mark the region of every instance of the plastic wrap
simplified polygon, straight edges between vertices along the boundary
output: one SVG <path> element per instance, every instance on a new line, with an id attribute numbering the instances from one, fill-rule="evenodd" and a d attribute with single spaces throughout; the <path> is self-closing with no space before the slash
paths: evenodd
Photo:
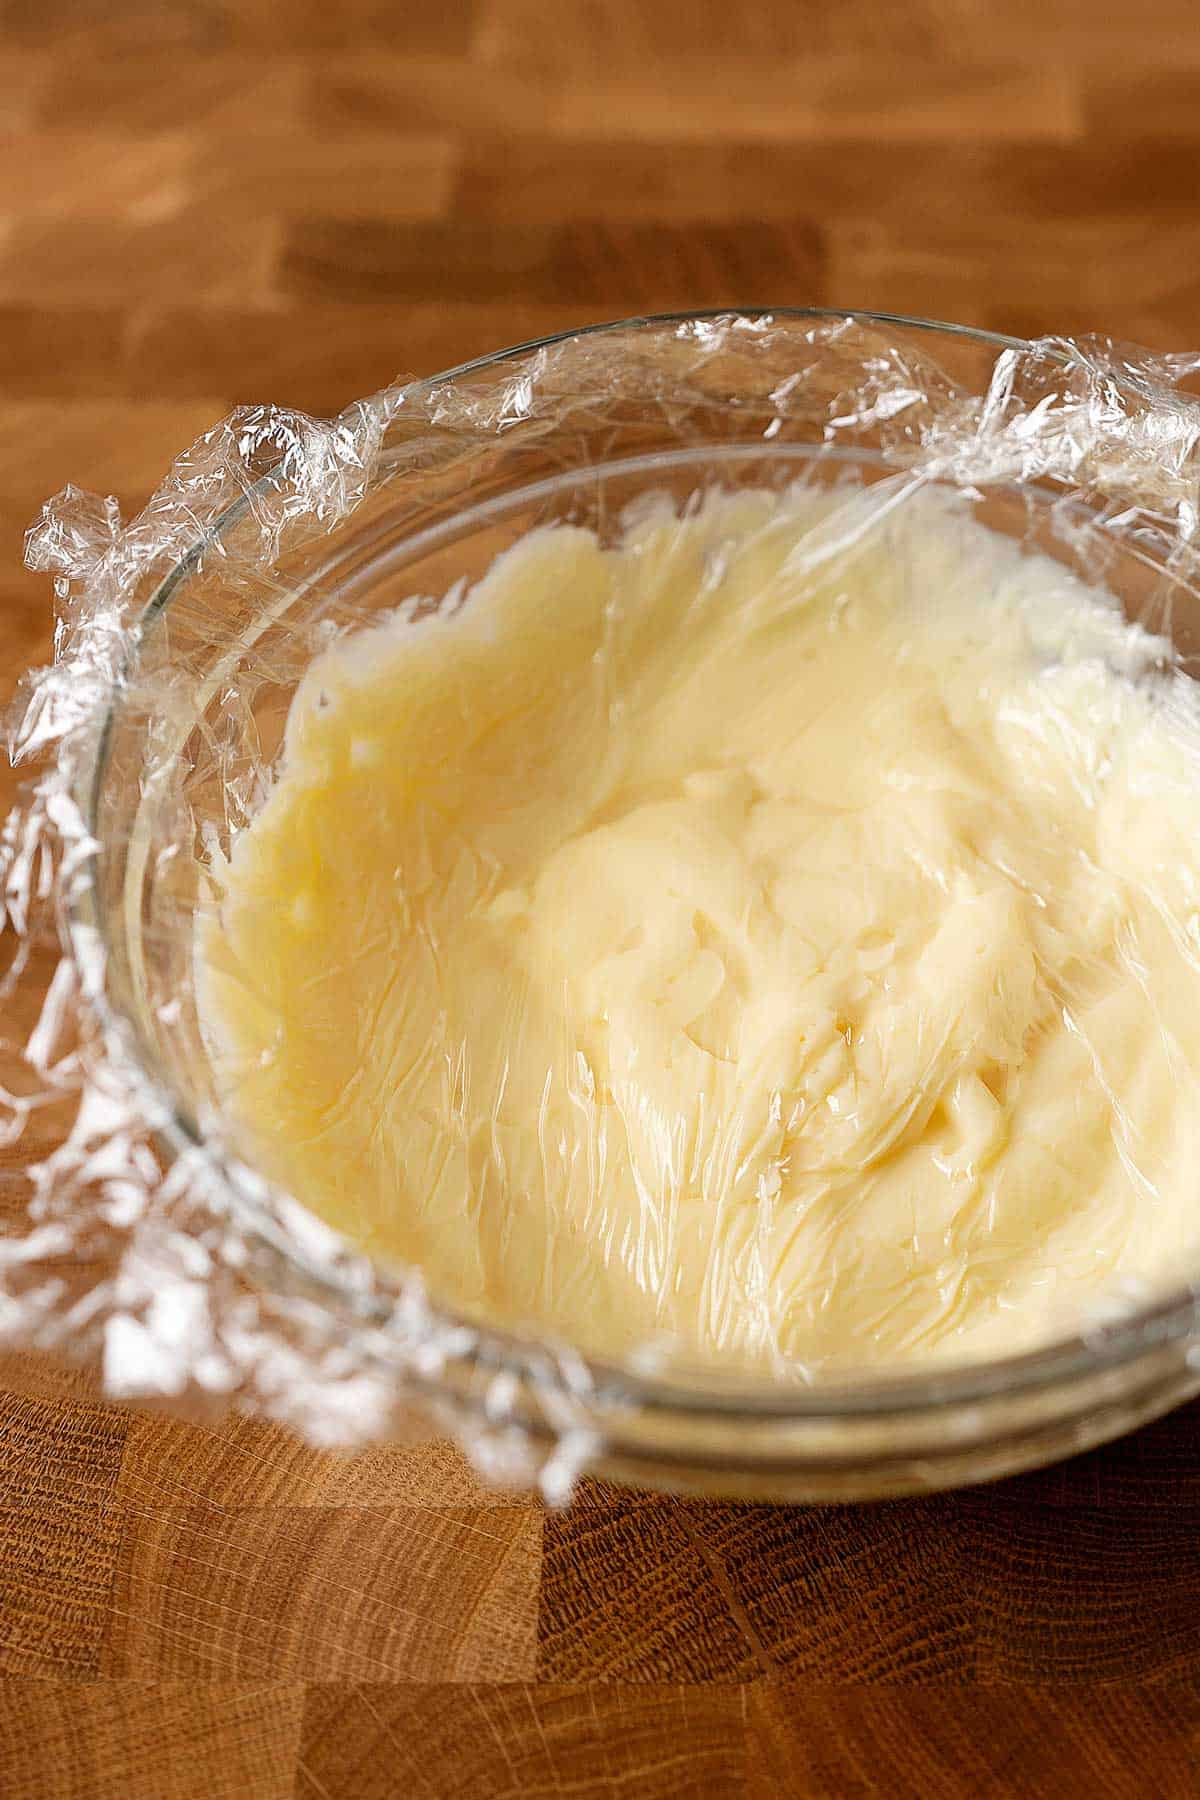
<path id="1" fill-rule="evenodd" d="M 539 1477 L 553 1498 L 603 1449 L 603 1398 L 656 1361 L 653 1341 L 614 1370 L 564 1344 L 516 1338 L 430 1301 L 418 1276 L 377 1265 L 253 1169 L 225 1113 L 195 1010 L 194 919 L 237 835 L 273 791 L 289 702 L 311 661 L 335 638 L 405 604 L 418 613 L 460 593 L 516 535 L 512 495 L 553 490 L 617 460 L 624 471 L 616 488 L 586 501 L 594 528 L 691 458 L 738 456 L 755 480 L 789 446 L 812 461 L 866 456 L 886 478 L 864 490 L 856 532 L 933 482 L 955 489 L 1090 578 L 1110 578 L 1119 560 L 1124 602 L 1190 671 L 1190 619 L 1200 591 L 1200 405 L 1177 385 L 1200 370 L 1200 357 L 1159 357 L 1098 341 L 1013 345 L 859 317 L 767 314 L 642 322 L 568 337 L 373 396 L 329 423 L 271 407 L 241 409 L 183 454 L 139 517 L 123 522 L 114 503 L 66 487 L 28 534 L 27 562 L 55 578 L 55 663 L 27 678 L 10 722 L 9 753 L 31 776 L 4 829 L 5 1064 L 0 1094 L 4 1140 L 27 1185 L 23 1215 L 0 1241 L 0 1341 L 99 1364 L 107 1394 L 191 1408 L 230 1404 L 285 1420 L 318 1442 L 360 1443 L 390 1433 L 415 1400 L 453 1428 L 481 1467 L 500 1479 Z M 455 536 L 464 509 L 491 509 L 500 535 Z M 521 530 L 544 521 L 539 501 L 519 517 Z M 394 569 L 378 547 L 401 547 Z"/>

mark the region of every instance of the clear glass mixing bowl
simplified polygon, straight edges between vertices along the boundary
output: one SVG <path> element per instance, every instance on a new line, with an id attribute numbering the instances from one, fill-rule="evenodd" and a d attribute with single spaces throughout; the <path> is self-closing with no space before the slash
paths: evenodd
<path id="1" fill-rule="evenodd" d="M 258 805 L 298 677 L 331 628 L 359 625 L 415 595 L 436 598 L 481 575 L 496 554 L 537 524 L 566 519 L 610 531 L 629 500 L 651 488 L 685 496 L 714 478 L 726 486 L 830 479 L 851 465 L 871 483 L 971 411 L 1004 356 L 1028 348 L 994 335 L 913 320 L 784 309 L 744 316 L 741 337 L 714 315 L 633 320 L 510 350 L 392 393 L 378 461 L 361 504 L 248 578 L 238 546 L 261 535 L 263 500 L 297 485 L 277 458 L 147 595 L 126 668 L 80 788 L 80 800 L 99 848 L 75 905 L 75 930 L 99 933 L 106 950 L 103 1007 L 165 1110 L 164 1154 L 205 1154 L 235 1213 L 262 1242 L 270 1282 L 362 1323 L 364 1297 L 281 1232 L 252 1168 L 252 1151 L 215 1131 L 216 1091 L 193 1000 L 194 914 L 204 892 L 204 860 Z M 641 1485 L 747 1497 L 826 1501 L 901 1493 L 993 1477 L 1109 1439 L 1200 1390 L 1196 1300 L 1181 1288 L 1089 1337 L 983 1365 L 793 1388 L 677 1372 L 650 1377 L 576 1357 L 546 1357 L 542 1347 L 486 1328 L 428 1382 L 428 1400 L 470 1434 L 503 1372 L 511 1416 L 535 1442 L 553 1444 L 569 1397 L 574 1430 L 583 1422 L 597 1472 Z M 1189 671 L 1200 625 L 1200 594 L 1100 500 L 1051 473 L 989 482 L 974 497 L 985 521 L 1088 573 L 1098 569 L 1131 615 L 1171 634 Z"/>

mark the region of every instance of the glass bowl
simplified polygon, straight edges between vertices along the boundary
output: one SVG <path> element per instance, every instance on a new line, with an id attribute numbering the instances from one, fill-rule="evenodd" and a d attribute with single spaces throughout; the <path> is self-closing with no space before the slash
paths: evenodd
<path id="1" fill-rule="evenodd" d="M 225 1130 L 193 994 L 194 917 L 205 892 L 205 864 L 260 804 L 297 680 L 332 630 L 366 623 L 414 596 L 443 597 L 482 574 L 495 556 L 536 524 L 568 519 L 611 532 L 627 503 L 651 488 L 685 496 L 706 480 L 731 486 L 833 478 L 850 467 L 868 484 L 948 443 L 981 443 L 1004 370 L 1032 348 L 991 334 L 887 316 L 780 309 L 768 314 L 674 316 L 628 321 L 518 347 L 382 396 L 343 418 L 378 421 L 377 453 L 357 502 L 332 519 L 304 519 L 307 474 L 267 431 L 254 478 L 143 593 L 126 665 L 77 795 L 97 848 L 73 902 L 72 931 L 105 950 L 101 1008 L 158 1107 L 163 1155 L 198 1159 L 261 1254 L 255 1278 L 344 1318 L 348 1333 L 386 1312 L 389 1276 L 352 1279 L 312 1250 L 298 1209 L 255 1174 L 252 1150 Z M 636 1485 L 749 1498 L 828 1502 L 903 1493 L 991 1478 L 1107 1440 L 1200 1390 L 1196 1296 L 1184 1285 L 1087 1336 L 985 1364 L 793 1387 L 677 1371 L 643 1374 L 433 1311 L 461 1350 L 405 1383 L 471 1442 L 495 1432 L 498 1382 L 504 1391 L 502 1428 L 548 1454 L 567 1429 L 589 1469 Z M 985 522 L 1107 582 L 1129 614 L 1172 636 L 1189 674 L 1200 627 L 1200 593 L 1170 562 L 1154 532 L 1129 529 L 1129 507 L 1043 458 L 967 487 Z M 1069 347 L 1037 346 L 1036 366 L 1068 392 Z M 282 520 L 277 553 L 264 565 L 261 549 L 265 517 Z M 1129 412 L 1156 405 L 1132 382 Z"/>

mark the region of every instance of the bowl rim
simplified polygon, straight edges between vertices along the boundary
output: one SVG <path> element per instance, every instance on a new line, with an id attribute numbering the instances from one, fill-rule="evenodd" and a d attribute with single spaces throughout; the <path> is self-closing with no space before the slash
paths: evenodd
<path id="1" fill-rule="evenodd" d="M 685 1367 L 659 1375 L 589 1354 L 561 1341 L 481 1323 L 440 1301 L 427 1303 L 436 1326 L 470 1334 L 470 1348 L 456 1360 L 488 1371 L 540 1369 L 564 1352 L 574 1370 L 570 1387 L 606 1396 L 633 1410 L 696 1418 L 797 1425 L 929 1413 L 1040 1392 L 1118 1370 L 1159 1346 L 1195 1337 L 1200 1319 L 1200 1294 L 1183 1285 L 1096 1328 L 1014 1355 L 939 1365 L 922 1373 L 867 1371 L 800 1384 Z M 215 1177 L 251 1230 L 292 1271 L 326 1291 L 329 1298 L 362 1309 L 361 1289 L 289 1242 L 258 1197 L 264 1193 L 280 1199 L 378 1274 L 380 1266 L 298 1200 L 205 1136 L 154 1059 L 137 1021 L 108 991 L 109 941 L 96 877 L 104 843 L 97 830 L 99 803 L 114 731 L 146 629 L 167 608 L 209 547 L 242 518 L 271 476 L 270 471 L 218 515 L 159 582 L 132 624 L 122 664 L 108 689 L 90 749 L 74 787 L 93 850 L 79 864 L 65 907 L 65 931 L 77 960 L 92 959 L 96 937 L 102 942 L 104 979 L 87 995 L 107 1042 L 116 1046 L 128 1076 L 155 1121 L 155 1135 L 170 1161 L 184 1155 L 200 1159 L 208 1175 Z M 430 394 L 444 384 L 549 347 L 583 338 L 646 328 L 747 320 L 766 326 L 774 321 L 867 323 L 956 338 L 999 350 L 1028 351 L 1032 341 L 947 321 L 860 308 L 757 306 L 642 314 L 561 330 L 499 349 L 390 389 L 403 400 Z M 1069 345 L 1050 338 L 1037 345 L 1050 358 L 1068 364 Z"/>

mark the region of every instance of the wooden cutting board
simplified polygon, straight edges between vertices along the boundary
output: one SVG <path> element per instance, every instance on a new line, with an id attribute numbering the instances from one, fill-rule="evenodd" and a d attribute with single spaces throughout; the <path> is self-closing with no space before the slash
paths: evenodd
<path id="1" fill-rule="evenodd" d="M 9 1796 L 381 1796 L 856 1795 L 1185 1795 L 1197 1791 L 1200 1714 L 1200 1409 L 1193 1407 L 1112 1450 L 986 1490 L 867 1508 L 810 1510 L 674 1501 L 587 1485 L 566 1512 L 484 1489 L 446 1444 L 338 1458 L 308 1450 L 282 1432 L 230 1422 L 214 1430 L 118 1413 L 80 1398 L 11 1396 L 0 1414 L 0 1763 Z"/>
<path id="2" fill-rule="evenodd" d="M 1119 8 L 1073 0 L 757 0 L 442 0 L 430 7 L 370 0 L 10 0 L 0 18 L 0 675 L 4 687 L 49 645 L 48 590 L 19 569 L 20 534 L 42 498 L 70 479 L 138 504 L 173 454 L 235 402 L 270 399 L 326 412 L 406 371 L 427 371 L 539 332 L 644 309 L 784 301 L 905 309 L 1023 333 L 1094 330 L 1174 348 L 1200 344 L 1200 18 L 1192 0 Z M 1183 1796 L 1200 1792 L 1200 1407 L 1062 1468 L 959 1495 L 841 1511 L 667 1501 L 588 1484 L 567 1512 L 485 1489 L 444 1443 L 333 1458 L 276 1431 L 228 1420 L 204 1427 L 109 1409 L 77 1377 L 10 1361 L 0 1402 L 0 1791 L 7 1800 L 212 1800 L 704 1796 Z M 0 1168 L 0 1214 L 18 1207 L 13 1155 Z"/>

